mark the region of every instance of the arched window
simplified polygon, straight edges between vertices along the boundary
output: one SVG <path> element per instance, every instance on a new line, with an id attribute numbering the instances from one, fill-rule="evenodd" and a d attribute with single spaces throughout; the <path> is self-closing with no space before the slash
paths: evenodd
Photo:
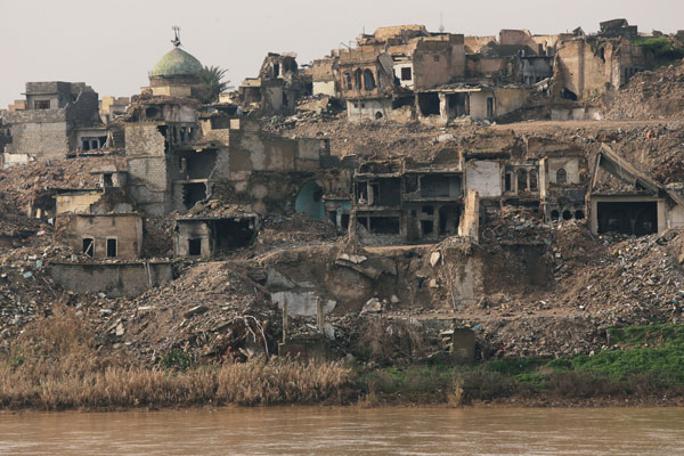
<path id="1" fill-rule="evenodd" d="M 345 88 L 348 90 L 352 90 L 353 88 L 351 72 L 345 72 L 344 75 Z"/>
<path id="2" fill-rule="evenodd" d="M 354 88 L 357 90 L 361 90 L 362 86 L 362 73 L 361 69 L 357 69 L 354 73 Z"/>
<path id="3" fill-rule="evenodd" d="M 363 74 L 364 78 L 364 87 L 366 91 L 370 91 L 374 89 L 375 89 L 375 80 L 372 72 L 368 69 L 366 69 Z"/>
<path id="4" fill-rule="evenodd" d="M 557 170 L 556 175 L 556 183 L 559 184 L 566 184 L 567 182 L 567 173 L 565 169 L 561 168 Z"/>
<path id="5" fill-rule="evenodd" d="M 527 171 L 523 169 L 521 169 L 517 171 L 517 190 L 518 192 L 522 192 L 527 191 Z"/>
<path id="6" fill-rule="evenodd" d="M 504 177 L 504 191 L 507 192 L 511 192 L 512 190 L 512 173 L 508 172 L 507 171 Z"/>
<path id="7" fill-rule="evenodd" d="M 535 170 L 530 170 L 529 175 L 529 187 L 530 191 L 538 191 L 538 180 L 537 171 Z"/>

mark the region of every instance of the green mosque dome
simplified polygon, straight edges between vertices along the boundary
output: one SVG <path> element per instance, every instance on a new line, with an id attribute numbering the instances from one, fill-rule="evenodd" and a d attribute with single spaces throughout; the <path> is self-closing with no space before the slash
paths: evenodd
<path id="1" fill-rule="evenodd" d="M 197 76 L 202 71 L 203 67 L 200 61 L 187 52 L 177 47 L 165 54 L 152 70 L 150 74 L 151 77 L 160 77 Z"/>

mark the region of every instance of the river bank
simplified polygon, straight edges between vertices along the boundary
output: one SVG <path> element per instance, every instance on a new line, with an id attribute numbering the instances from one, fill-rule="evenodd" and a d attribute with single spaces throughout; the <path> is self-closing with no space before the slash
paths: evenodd
<path id="1" fill-rule="evenodd" d="M 152 408 L 237 405 L 258 406 L 291 404 L 360 405 L 370 407 L 388 405 L 434 405 L 507 404 L 529 406 L 679 405 L 684 402 L 684 325 L 654 325 L 620 328 L 611 331 L 612 348 L 590 355 L 553 359 L 531 358 L 503 358 L 468 364 L 450 362 L 447 357 L 436 360 L 406 360 L 389 365 L 380 365 L 368 360 L 317 362 L 275 357 L 268 360 L 256 357 L 244 363 L 224 362 L 197 364 L 178 350 L 165 354 L 159 364 L 145 365 L 133 363 L 120 353 L 105 353 L 75 312 L 63 308 L 52 316 L 29 325 L 0 361 L 0 406 L 5 409 L 39 409 L 43 410 Z"/>

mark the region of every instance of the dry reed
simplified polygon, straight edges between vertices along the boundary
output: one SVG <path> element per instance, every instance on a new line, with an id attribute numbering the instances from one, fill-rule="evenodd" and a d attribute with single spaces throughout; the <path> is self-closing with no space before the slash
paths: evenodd
<path id="1" fill-rule="evenodd" d="M 311 403 L 340 400 L 340 390 L 352 380 L 352 371 L 339 363 L 321 363 L 284 359 L 256 359 L 243 364 L 230 364 L 196 367 L 183 371 L 168 370 L 157 366 L 135 366 L 120 357 L 108 357 L 97 353 L 92 329 L 70 310 L 58 309 L 52 317 L 35 321 L 27 326 L 23 334 L 14 342 L 9 353 L 0 362 L 0 406 L 7 408 L 40 408 L 44 409 L 87 408 L 108 408 L 182 406 L 209 404 L 221 405 L 226 404 L 255 405 L 297 403 Z"/>

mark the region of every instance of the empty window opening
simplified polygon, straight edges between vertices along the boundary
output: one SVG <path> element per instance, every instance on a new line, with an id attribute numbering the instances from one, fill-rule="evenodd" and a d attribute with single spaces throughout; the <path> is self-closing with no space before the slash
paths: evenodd
<path id="1" fill-rule="evenodd" d="M 413 106 L 415 102 L 415 99 L 413 95 L 409 95 L 411 96 L 401 96 L 393 99 L 392 102 L 392 109 L 396 109 L 407 106 Z"/>
<path id="2" fill-rule="evenodd" d="M 466 93 L 458 93 L 454 94 L 450 94 L 446 96 L 449 117 L 459 117 L 466 116 L 470 114 L 470 104 L 469 95 Z"/>
<path id="3" fill-rule="evenodd" d="M 376 120 L 379 120 L 383 118 L 383 115 L 381 111 L 377 111 L 374 116 Z"/>
<path id="4" fill-rule="evenodd" d="M 202 238 L 194 238 L 192 239 L 188 239 L 188 255 L 193 256 L 197 256 L 201 255 Z"/>
<path id="5" fill-rule="evenodd" d="M 364 78 L 364 87 L 366 91 L 370 91 L 374 89 L 375 89 L 376 84 L 375 83 L 375 79 L 373 73 L 368 69 L 366 69 L 363 74 Z"/>
<path id="6" fill-rule="evenodd" d="M 376 234 L 400 234 L 400 226 L 399 217 L 370 217 L 370 226 L 369 231 Z"/>
<path id="7" fill-rule="evenodd" d="M 508 172 L 505 174 L 504 183 L 504 188 L 506 192 L 511 192 L 512 190 L 512 173 Z"/>
<path id="8" fill-rule="evenodd" d="M 363 205 L 369 204 L 368 195 L 368 182 L 358 182 L 356 185 L 356 197 L 358 204 Z"/>
<path id="9" fill-rule="evenodd" d="M 578 100 L 578 96 L 572 91 L 566 88 L 563 88 L 560 93 L 561 98 L 567 99 L 572 101 L 576 101 Z"/>
<path id="10" fill-rule="evenodd" d="M 357 90 L 361 90 L 362 86 L 362 73 L 361 69 L 357 69 L 354 73 L 354 88 Z"/>
<path id="11" fill-rule="evenodd" d="M 518 192 L 523 192 L 527 191 L 527 171 L 522 169 L 517 171 L 517 188 Z"/>
<path id="12" fill-rule="evenodd" d="M 340 228 L 344 229 L 344 230 L 348 229 L 350 219 L 350 215 L 345 213 L 344 212 L 341 216 L 340 221 Z"/>
<path id="13" fill-rule="evenodd" d="M 572 219 L 573 217 L 572 212 L 568 210 L 564 210 L 562 214 L 563 219 L 567 221 Z"/>
<path id="14" fill-rule="evenodd" d="M 434 213 L 434 207 L 432 206 L 423 206 L 421 209 L 422 213 L 428 215 L 433 215 Z"/>
<path id="15" fill-rule="evenodd" d="M 273 65 L 273 76 L 274 78 L 278 78 L 280 74 L 280 64 L 276 63 L 275 63 Z"/>
<path id="16" fill-rule="evenodd" d="M 35 100 L 34 103 L 34 109 L 50 109 L 50 100 Z"/>
<path id="17" fill-rule="evenodd" d="M 405 189 L 406 193 L 412 193 L 417 191 L 418 189 L 418 176 L 414 175 L 406 175 L 405 178 Z"/>
<path id="18" fill-rule="evenodd" d="M 410 67 L 405 67 L 401 68 L 401 80 L 404 81 L 411 81 L 412 79 L 412 68 Z"/>
<path id="19" fill-rule="evenodd" d="M 107 188 L 112 187 L 113 187 L 113 177 L 112 173 L 104 173 L 103 176 L 103 186 Z"/>
<path id="20" fill-rule="evenodd" d="M 170 145 L 168 135 L 168 131 L 167 126 L 158 126 L 157 129 L 159 132 L 164 138 L 164 149 L 167 154 L 170 150 Z"/>
<path id="21" fill-rule="evenodd" d="M 186 209 L 190 209 L 195 206 L 195 204 L 206 199 L 206 185 L 203 183 L 190 183 L 182 185 L 182 198 L 183 204 Z"/>
<path id="22" fill-rule="evenodd" d="M 286 107 L 290 106 L 289 105 L 289 99 L 287 95 L 287 93 L 283 92 L 282 95 L 282 105 Z"/>
<path id="23" fill-rule="evenodd" d="M 330 211 L 328 215 L 329 216 L 329 220 L 335 225 L 337 225 L 337 211 Z"/>
<path id="24" fill-rule="evenodd" d="M 434 62 L 439 62 L 440 60 L 440 56 L 438 55 L 434 55 L 433 58 Z"/>
<path id="25" fill-rule="evenodd" d="M 106 254 L 108 258 L 115 258 L 117 255 L 117 240 L 118 239 L 110 238 L 106 240 Z"/>
<path id="26" fill-rule="evenodd" d="M 575 211 L 575 219 L 578 220 L 583 220 L 585 217 L 584 211 L 580 210 L 576 210 L 578 211 Z"/>
<path id="27" fill-rule="evenodd" d="M 560 214 L 558 210 L 552 210 L 551 213 L 551 219 L 554 221 L 556 221 L 560 219 Z"/>
<path id="28" fill-rule="evenodd" d="M 460 209 L 456 206 L 442 206 L 439 210 L 439 235 L 452 235 L 457 233 L 458 226 L 460 218 Z"/>
<path id="29" fill-rule="evenodd" d="M 557 170 L 556 175 L 556 183 L 562 185 L 567 183 L 567 173 L 565 169 L 561 168 Z"/>
<path id="30" fill-rule="evenodd" d="M 372 184 L 373 196 L 373 200 L 371 203 L 375 205 L 386 206 L 395 206 L 401 204 L 401 180 L 398 178 L 388 178 L 384 179 L 380 179 Z"/>
<path id="31" fill-rule="evenodd" d="M 295 200 L 295 211 L 299 213 L 304 214 L 312 218 L 319 220 L 325 220 L 325 210 L 323 198 L 323 190 L 315 181 L 310 181 L 303 186 L 298 193 Z"/>
<path id="32" fill-rule="evenodd" d="M 487 118 L 493 118 L 495 110 L 494 109 L 494 98 L 492 97 L 487 97 Z"/>
<path id="33" fill-rule="evenodd" d="M 537 171 L 532 169 L 529 173 L 529 190 L 532 191 L 538 191 L 538 180 Z"/>
<path id="34" fill-rule="evenodd" d="M 191 180 L 204 179 L 208 179 L 215 167 L 217 154 L 215 150 L 206 150 L 201 152 L 183 152 L 179 159 L 179 172 L 181 178 Z"/>
<path id="35" fill-rule="evenodd" d="M 145 111 L 145 117 L 148 119 L 154 119 L 158 117 L 159 115 L 159 109 L 156 107 L 147 107 Z"/>
<path id="36" fill-rule="evenodd" d="M 426 197 L 443 197 L 458 196 L 460 185 L 458 177 L 445 175 L 427 175 L 422 177 L 420 181 L 421 191 L 421 196 Z"/>
<path id="37" fill-rule="evenodd" d="M 431 220 L 421 220 L 420 223 L 422 236 L 428 236 L 434 233 L 434 222 Z"/>
<path id="38" fill-rule="evenodd" d="M 597 205 L 598 229 L 599 234 L 611 232 L 639 236 L 658 233 L 657 201 L 652 202 L 599 202 Z"/>
<path id="39" fill-rule="evenodd" d="M 418 102 L 420 113 L 424 116 L 436 115 L 440 115 L 440 102 L 438 93 L 434 92 L 430 92 L 426 93 L 418 93 Z"/>
<path id="40" fill-rule="evenodd" d="M 344 73 L 345 88 L 348 90 L 353 90 L 352 79 L 351 73 L 347 72 Z"/>
<path id="41" fill-rule="evenodd" d="M 361 217 L 357 219 L 358 223 L 364 227 L 364 228 L 368 229 L 368 225 L 369 225 L 367 217 Z"/>
<path id="42" fill-rule="evenodd" d="M 214 221 L 212 228 L 215 245 L 214 252 L 228 252 L 237 249 L 246 247 L 252 244 L 256 236 L 255 220 L 252 218 L 238 218 L 234 219 L 227 219 Z"/>
<path id="43" fill-rule="evenodd" d="M 83 238 L 82 243 L 82 252 L 87 255 L 91 257 L 95 256 L 94 255 L 94 239 L 92 238 Z"/>

